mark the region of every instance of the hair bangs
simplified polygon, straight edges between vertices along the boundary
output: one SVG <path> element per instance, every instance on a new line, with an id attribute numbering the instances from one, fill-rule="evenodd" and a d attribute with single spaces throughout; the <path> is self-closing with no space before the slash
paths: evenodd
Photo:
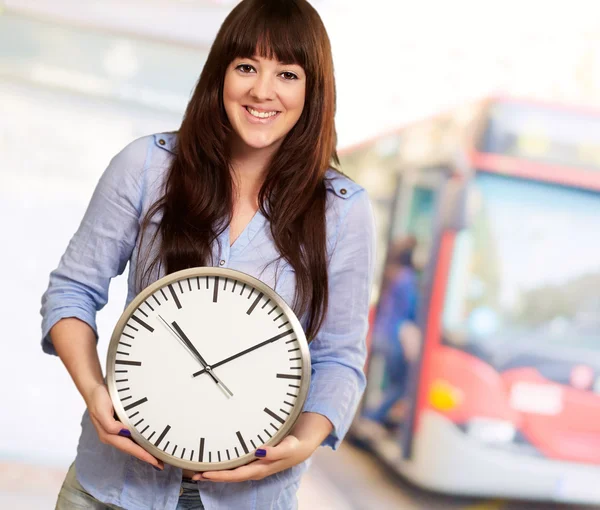
<path id="1" fill-rule="evenodd" d="M 296 64 L 301 66 L 305 71 L 309 72 L 309 67 L 314 66 L 317 56 L 310 54 L 310 50 L 315 48 L 312 31 L 306 29 L 309 23 L 304 14 L 297 6 L 293 0 L 268 0 L 262 2 L 259 8 L 247 11 L 237 18 L 230 28 L 225 47 L 226 56 L 229 62 L 237 58 L 251 58 L 257 56 L 268 59 L 273 59 L 286 64 Z"/>

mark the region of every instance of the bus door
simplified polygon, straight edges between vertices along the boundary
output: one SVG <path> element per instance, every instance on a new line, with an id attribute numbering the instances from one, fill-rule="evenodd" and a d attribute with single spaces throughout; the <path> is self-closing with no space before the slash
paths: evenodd
<path id="1" fill-rule="evenodd" d="M 392 438 L 396 444 L 403 445 L 409 436 L 406 425 L 416 386 L 414 379 L 418 376 L 414 368 L 419 362 L 422 332 L 418 317 L 420 308 L 426 307 L 429 259 L 435 235 L 438 213 L 438 203 L 450 171 L 445 167 L 434 167 L 403 172 L 398 179 L 388 235 L 388 248 L 381 278 L 380 292 L 371 336 L 372 340 L 367 370 L 368 382 L 360 415 L 371 425 L 385 429 L 387 439 Z"/>
<path id="2" fill-rule="evenodd" d="M 436 207 L 430 222 L 430 236 L 427 259 L 422 262 L 416 325 L 417 329 L 415 333 L 409 328 L 401 332 L 401 339 L 410 361 L 407 392 L 408 396 L 405 423 L 400 436 L 403 458 L 407 460 L 412 457 L 414 438 L 418 424 L 419 415 L 429 404 L 429 400 L 436 389 L 431 386 L 435 375 L 429 370 L 432 354 L 440 342 L 440 325 L 442 313 L 444 291 L 449 269 L 451 249 L 456 231 L 461 229 L 466 221 L 467 207 L 466 208 L 468 186 L 465 177 L 452 176 L 448 170 L 438 188 L 436 194 Z"/>

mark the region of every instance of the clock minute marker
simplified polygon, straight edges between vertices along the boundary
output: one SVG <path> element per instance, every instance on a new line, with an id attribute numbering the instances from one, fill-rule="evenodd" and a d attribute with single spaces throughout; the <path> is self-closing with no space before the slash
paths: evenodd
<path id="1" fill-rule="evenodd" d="M 141 366 L 142 364 L 142 362 L 137 361 L 119 360 L 115 360 L 115 364 L 125 365 L 134 366 Z"/>
<path id="2" fill-rule="evenodd" d="M 266 406 L 264 409 L 264 412 L 271 416 L 273 418 L 280 422 L 282 424 L 286 421 L 268 408 Z"/>
<path id="3" fill-rule="evenodd" d="M 158 438 L 154 445 L 157 447 L 158 447 L 161 442 L 164 438 L 171 428 L 171 426 L 169 425 L 167 425 Z"/>
<path id="4" fill-rule="evenodd" d="M 172 285 L 168 285 L 169 290 L 175 302 L 178 309 L 181 309 L 182 307 L 180 302 L 176 294 L 174 289 L 173 289 Z"/>
<path id="5" fill-rule="evenodd" d="M 249 452 L 249 451 L 243 438 L 239 430 L 238 432 L 237 430 L 236 434 L 245 453 L 248 454 Z"/>
<path id="6" fill-rule="evenodd" d="M 183 459 L 185 454 L 186 448 L 183 448 L 180 458 Z"/>
<path id="7" fill-rule="evenodd" d="M 261 293 L 260 293 L 247 311 L 247 315 L 250 315 L 254 310 L 260 300 L 263 296 L 265 294 Z"/>
<path id="8" fill-rule="evenodd" d="M 284 374 L 278 374 L 277 373 L 276 378 L 288 379 L 297 380 L 301 380 L 301 376 L 300 375 Z"/>
<path id="9" fill-rule="evenodd" d="M 213 302 L 216 303 L 218 299 L 218 291 L 219 277 L 215 277 L 215 280 L 213 294 Z"/>
<path id="10" fill-rule="evenodd" d="M 149 400 L 145 397 L 125 407 L 124 410 L 127 411 L 131 409 L 148 401 Z"/>
<path id="11" fill-rule="evenodd" d="M 132 320 L 134 320 L 149 331 L 154 333 L 154 329 L 145 322 L 134 315 L 131 316 Z"/>

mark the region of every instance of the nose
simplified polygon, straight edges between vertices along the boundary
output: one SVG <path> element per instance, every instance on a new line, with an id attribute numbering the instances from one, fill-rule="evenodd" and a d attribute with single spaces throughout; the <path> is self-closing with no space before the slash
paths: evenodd
<path id="1" fill-rule="evenodd" d="M 274 98 L 275 92 L 275 88 L 274 79 L 266 73 L 259 73 L 256 78 L 250 91 L 251 95 L 258 100 L 266 101 Z"/>

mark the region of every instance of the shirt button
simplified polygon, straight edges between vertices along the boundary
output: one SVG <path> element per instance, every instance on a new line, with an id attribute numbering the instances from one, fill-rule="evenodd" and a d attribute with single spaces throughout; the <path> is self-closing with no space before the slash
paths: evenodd
<path id="1" fill-rule="evenodd" d="M 225 264 L 225 260 L 220 260 L 219 264 L 222 266 Z"/>
<path id="2" fill-rule="evenodd" d="M 345 188 L 341 188 L 343 189 L 340 189 L 340 193 L 343 195 L 346 195 L 347 191 Z"/>
<path id="3" fill-rule="evenodd" d="M 162 146 L 164 146 L 166 142 L 165 141 L 164 139 L 159 139 L 158 143 Z"/>

